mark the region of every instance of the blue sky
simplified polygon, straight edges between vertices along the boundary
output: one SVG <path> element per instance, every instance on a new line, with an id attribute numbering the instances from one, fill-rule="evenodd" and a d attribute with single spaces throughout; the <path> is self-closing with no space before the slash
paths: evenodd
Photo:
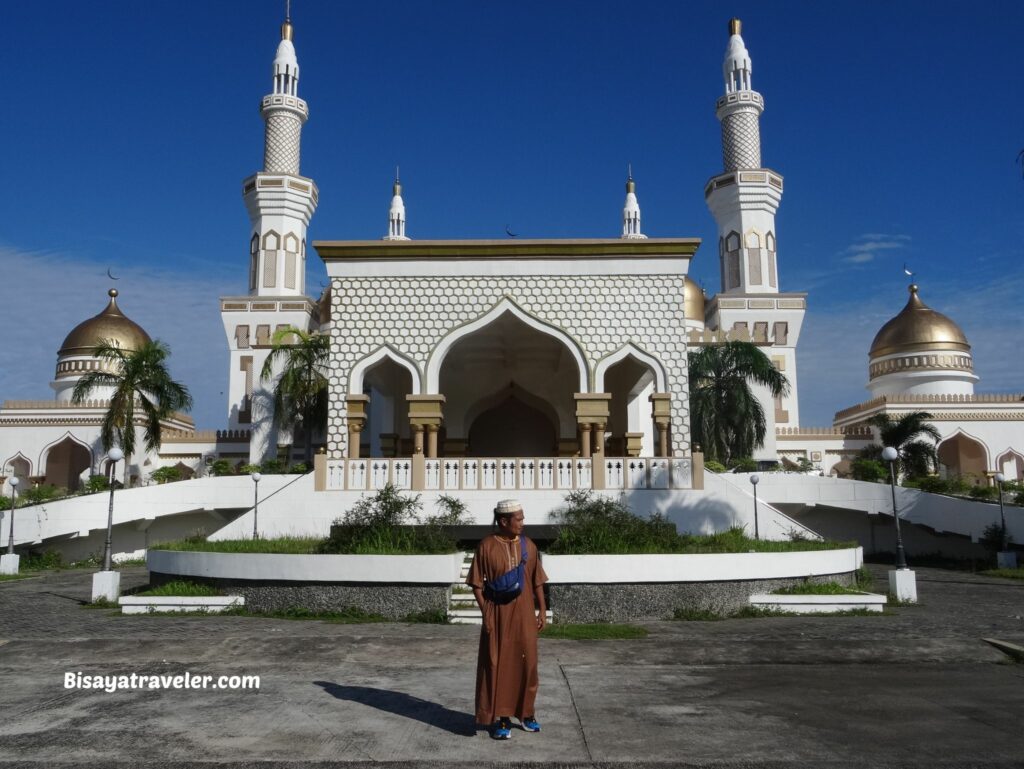
<path id="1" fill-rule="evenodd" d="M 924 301 L 961 323 L 972 344 L 983 391 L 1020 391 L 1024 365 L 1015 351 L 1024 315 L 1024 181 L 1015 158 L 1024 145 L 1018 33 L 1024 23 L 1024 5 L 1017 2 L 631 2 L 422 2 L 358 3 L 294 0 L 301 94 L 312 112 L 303 134 L 303 173 L 316 179 L 322 195 L 309 232 L 311 240 L 378 238 L 384 233 L 394 165 L 401 164 L 410 237 L 420 238 L 502 237 L 506 223 L 526 237 L 617 237 L 626 165 L 632 163 L 647 235 L 704 239 L 690 271 L 712 294 L 719 289 L 715 224 L 703 201 L 703 183 L 721 170 L 719 126 L 714 116 L 729 16 L 739 16 L 754 65 L 753 84 L 767 100 L 761 123 L 763 161 L 787 179 L 777 222 L 782 289 L 810 292 L 798 367 L 803 425 L 830 424 L 834 411 L 865 399 L 867 351 L 874 333 L 906 301 L 904 262 L 917 272 Z M 6 150 L 0 198 L 0 256 L 5 288 L 0 309 L 8 358 L 0 369 L 0 398 L 48 398 L 56 351 L 69 328 L 104 307 L 108 266 L 118 275 L 124 311 L 173 348 L 172 369 L 196 394 L 196 424 L 209 429 L 224 424 L 227 353 L 216 297 L 247 290 L 247 223 L 240 182 L 263 162 L 259 98 L 267 91 L 284 3 L 274 0 L 113 2 L 9 3 L 5 9 L 5 113 L 0 132 Z M 315 295 L 326 273 L 313 258 L 306 290 Z"/>

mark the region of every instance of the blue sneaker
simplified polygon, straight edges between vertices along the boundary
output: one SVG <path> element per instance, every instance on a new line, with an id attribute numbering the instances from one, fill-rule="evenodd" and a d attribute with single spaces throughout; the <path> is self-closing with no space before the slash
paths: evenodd
<path id="1" fill-rule="evenodd" d="M 491 735 L 494 740 L 507 740 L 511 739 L 511 720 L 503 717 L 496 721 L 492 729 Z"/>
<path id="2" fill-rule="evenodd" d="M 541 732 L 541 726 L 535 717 L 531 716 L 521 719 L 521 726 L 525 731 L 532 732 Z"/>

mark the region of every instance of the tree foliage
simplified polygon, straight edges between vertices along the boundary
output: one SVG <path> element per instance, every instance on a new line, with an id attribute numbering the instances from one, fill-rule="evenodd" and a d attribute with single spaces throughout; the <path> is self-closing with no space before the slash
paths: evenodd
<path id="1" fill-rule="evenodd" d="M 689 379 L 692 441 L 702 446 L 706 459 L 727 464 L 734 458 L 749 457 L 765 443 L 767 424 L 763 408 L 751 388 L 752 384 L 766 387 L 774 398 L 789 393 L 789 382 L 758 347 L 751 342 L 733 341 L 722 344 L 706 346 L 689 355 Z"/>
<path id="2" fill-rule="evenodd" d="M 894 417 L 888 414 L 878 414 L 867 421 L 878 430 L 881 443 L 869 446 L 862 450 L 862 458 L 880 461 L 883 448 L 889 445 L 897 450 L 896 470 L 897 476 L 918 477 L 926 476 L 936 471 L 938 466 L 938 456 L 936 446 L 941 437 L 937 429 L 925 420 L 933 418 L 929 412 L 917 411 Z"/>
<path id="3" fill-rule="evenodd" d="M 137 408 L 141 410 L 144 420 L 146 450 L 157 450 L 161 444 L 162 428 L 161 422 L 177 411 L 189 411 L 192 406 L 192 397 L 185 386 L 173 380 L 167 367 L 167 359 L 170 353 L 169 347 L 158 340 L 145 343 L 137 350 L 125 350 L 108 340 L 104 340 L 93 349 L 92 354 L 108 364 L 103 369 L 88 372 L 77 382 L 72 395 L 72 401 L 77 404 L 84 402 L 99 387 L 112 387 L 114 391 L 101 425 L 101 444 L 105 452 L 117 445 L 121 447 L 127 458 L 136 453 L 135 417 Z"/>
<path id="4" fill-rule="evenodd" d="M 330 345 L 330 336 L 317 333 L 310 333 L 291 326 L 276 330 L 272 338 L 272 348 L 261 371 L 261 379 L 266 381 L 274 378 L 280 366 L 280 374 L 274 385 L 274 422 L 280 426 L 285 425 L 303 430 L 305 445 L 305 465 L 310 466 L 312 462 L 312 435 L 314 430 L 326 424 L 328 398 L 327 375 Z"/>

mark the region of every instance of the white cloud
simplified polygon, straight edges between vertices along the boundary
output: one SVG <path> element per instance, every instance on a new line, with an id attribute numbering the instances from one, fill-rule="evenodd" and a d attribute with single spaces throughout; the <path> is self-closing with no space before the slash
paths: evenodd
<path id="1" fill-rule="evenodd" d="M 882 233 L 866 233 L 858 237 L 856 241 L 841 252 L 843 261 L 855 264 L 860 264 L 872 261 L 879 252 L 905 249 L 911 241 L 911 237 L 904 235 L 889 235 Z"/>
<path id="2" fill-rule="evenodd" d="M 51 399 L 54 395 L 48 384 L 53 379 L 57 350 L 72 327 L 103 310 L 109 300 L 105 292 L 113 285 L 122 293 L 117 302 L 125 314 L 144 328 L 150 336 L 166 342 L 172 350 L 170 365 L 173 376 L 191 389 L 195 403 L 192 413 L 198 427 L 213 429 L 226 427 L 226 395 L 228 372 L 227 343 L 220 318 L 218 299 L 221 295 L 245 292 L 234 270 L 211 270 L 204 265 L 185 274 L 140 267 L 124 267 L 117 270 L 119 281 L 113 282 L 106 277 L 107 266 L 63 254 L 21 251 L 0 246 L 0 256 L 6 289 L 2 308 L 5 361 L 0 367 L 0 399 Z"/>

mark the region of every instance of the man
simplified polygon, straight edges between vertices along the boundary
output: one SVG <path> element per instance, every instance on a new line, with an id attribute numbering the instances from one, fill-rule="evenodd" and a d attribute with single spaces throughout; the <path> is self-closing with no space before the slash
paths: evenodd
<path id="1" fill-rule="evenodd" d="M 522 730 L 539 733 L 541 727 L 535 716 L 535 701 L 538 687 L 537 636 L 545 626 L 546 612 L 543 585 L 547 580 L 534 543 L 522 534 L 524 519 L 522 505 L 516 500 L 500 501 L 494 511 L 498 531 L 482 540 L 478 546 L 466 582 L 472 588 L 483 617 L 479 648 L 476 688 L 476 723 L 492 725 L 493 739 L 511 739 L 511 716 L 518 717 Z M 522 575 L 517 593 L 499 593 L 494 590 L 504 582 L 500 578 L 521 565 Z M 526 554 L 523 564 L 523 543 Z"/>

